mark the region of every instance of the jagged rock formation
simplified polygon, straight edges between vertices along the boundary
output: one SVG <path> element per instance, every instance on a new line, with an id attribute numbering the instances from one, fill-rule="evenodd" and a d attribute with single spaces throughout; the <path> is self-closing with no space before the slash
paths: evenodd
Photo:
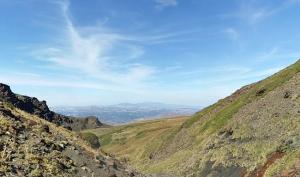
<path id="1" fill-rule="evenodd" d="M 50 110 L 46 103 L 46 101 L 40 101 L 36 98 L 34 97 L 30 97 L 16 94 L 12 92 L 9 86 L 4 84 L 0 83 L 0 101 L 7 103 L 5 104 L 9 104 L 13 107 L 15 107 L 27 112 L 38 116 L 48 121 L 72 130 L 77 131 L 83 130 L 86 129 L 97 128 L 103 125 L 96 117 L 79 118 L 71 117 L 66 116 L 58 114 Z"/>

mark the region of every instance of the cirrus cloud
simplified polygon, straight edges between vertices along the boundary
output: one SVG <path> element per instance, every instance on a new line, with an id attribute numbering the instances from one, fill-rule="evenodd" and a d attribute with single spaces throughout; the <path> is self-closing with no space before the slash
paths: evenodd
<path id="1" fill-rule="evenodd" d="M 177 0 L 155 0 L 156 4 L 157 4 L 156 7 L 156 8 L 161 9 L 165 8 L 166 7 L 177 6 L 178 4 Z"/>

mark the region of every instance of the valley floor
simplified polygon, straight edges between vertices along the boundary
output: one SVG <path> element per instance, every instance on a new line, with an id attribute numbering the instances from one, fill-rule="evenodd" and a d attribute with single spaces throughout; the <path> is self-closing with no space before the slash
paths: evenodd
<path id="1" fill-rule="evenodd" d="M 100 139 L 101 146 L 104 151 L 115 155 L 118 159 L 127 164 L 142 171 L 147 173 L 146 168 L 148 168 L 145 162 L 152 158 L 150 153 L 157 151 L 164 144 L 166 139 L 167 139 L 175 133 L 186 120 L 191 117 L 174 117 L 172 118 L 166 118 L 153 120 L 141 121 L 134 123 L 123 125 L 116 126 L 105 128 L 100 128 L 91 130 L 87 130 L 84 132 L 91 132 L 97 135 Z"/>

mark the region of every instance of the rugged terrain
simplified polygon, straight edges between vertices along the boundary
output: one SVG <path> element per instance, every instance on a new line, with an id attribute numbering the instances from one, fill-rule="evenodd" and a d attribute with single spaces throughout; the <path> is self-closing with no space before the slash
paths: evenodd
<path id="1" fill-rule="evenodd" d="M 30 176 L 34 177 L 47 176 L 60 176 L 81 177 L 85 176 L 90 177 L 115 177 L 138 176 L 135 172 L 128 170 L 121 164 L 117 160 L 98 149 L 93 149 L 81 138 L 80 134 L 69 130 L 63 127 L 73 122 L 66 117 L 61 117 L 50 111 L 49 111 L 45 102 L 39 102 L 38 100 L 23 96 L 14 96 L 8 86 L 2 84 L 0 88 L 0 149 L 0 176 Z M 85 121 L 91 121 L 90 118 Z"/>
<path id="2" fill-rule="evenodd" d="M 194 177 L 236 177 L 289 176 L 300 176 L 300 60 L 289 67 L 259 82 L 244 87 L 238 90 L 230 96 L 202 110 L 186 120 L 182 119 L 165 120 L 156 122 L 147 122 L 140 124 L 130 124 L 124 127 L 115 127 L 103 130 L 98 129 L 92 131 L 98 134 L 105 150 L 116 155 L 120 159 L 128 163 L 143 173 L 161 173 L 180 177 L 185 176 Z"/>

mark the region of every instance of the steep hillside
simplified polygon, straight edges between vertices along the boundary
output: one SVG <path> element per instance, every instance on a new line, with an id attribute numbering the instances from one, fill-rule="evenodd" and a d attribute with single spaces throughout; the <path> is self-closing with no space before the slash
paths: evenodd
<path id="1" fill-rule="evenodd" d="M 30 114 L 12 106 L 6 102 L 0 101 L 0 176 L 33 176 L 37 177 L 42 176 L 61 176 L 80 177 L 84 176 L 113 177 L 134 176 L 134 173 L 127 172 L 123 166 L 116 160 L 99 151 L 92 149 L 82 140 L 75 133 L 51 123 L 34 115 Z"/>
<path id="2" fill-rule="evenodd" d="M 121 158 L 128 159 L 130 164 L 145 173 L 166 173 L 173 176 L 208 176 L 212 177 L 227 176 L 233 177 L 244 176 L 300 176 L 300 112 L 300 60 L 289 67 L 259 82 L 244 87 L 237 91 L 232 95 L 216 103 L 197 113 L 191 118 L 187 120 L 179 126 L 171 124 L 166 131 L 153 130 L 161 140 L 154 140 L 150 138 L 143 140 L 135 151 L 130 151 L 123 153 L 119 153 L 119 149 L 126 147 L 126 143 L 117 140 L 116 137 L 123 137 L 125 133 L 131 131 L 130 125 L 125 129 L 112 129 L 106 133 L 99 136 L 104 145 L 103 149 L 116 154 Z M 130 143 L 140 143 L 140 139 L 137 138 Z M 137 126 L 132 126 L 133 132 Z M 115 147 L 111 149 L 105 147 Z"/>
<path id="3" fill-rule="evenodd" d="M 40 117 L 48 121 L 72 130 L 77 131 L 78 131 L 89 128 L 95 128 L 100 127 L 103 125 L 97 118 L 93 117 L 80 118 L 70 117 L 55 113 L 49 109 L 46 103 L 46 101 L 40 101 L 37 99 L 38 98 L 25 96 L 13 93 L 8 85 L 7 85 L 0 83 L 0 101 L 4 102 L 12 107 L 15 107 L 29 113 Z"/>

